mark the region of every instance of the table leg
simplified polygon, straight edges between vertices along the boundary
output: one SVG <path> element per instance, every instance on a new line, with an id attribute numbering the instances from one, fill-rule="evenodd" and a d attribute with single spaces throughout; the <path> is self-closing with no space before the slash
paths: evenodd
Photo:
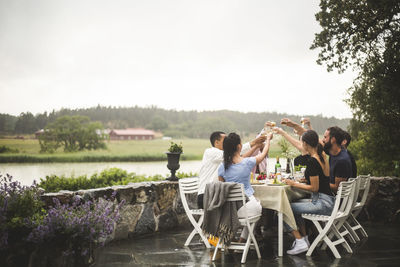
<path id="1" fill-rule="evenodd" d="M 278 212 L 278 256 L 281 257 L 283 256 L 283 216 L 282 212 Z"/>

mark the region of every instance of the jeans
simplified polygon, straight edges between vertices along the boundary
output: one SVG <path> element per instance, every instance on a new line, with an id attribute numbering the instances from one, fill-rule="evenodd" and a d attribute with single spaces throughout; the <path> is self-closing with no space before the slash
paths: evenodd
<path id="1" fill-rule="evenodd" d="M 304 225 L 304 220 L 300 215 L 306 213 L 308 214 L 331 215 L 334 206 L 335 200 L 335 196 L 330 196 L 326 194 L 317 192 L 312 192 L 312 198 L 307 201 L 297 202 L 291 203 L 291 207 L 297 224 L 299 226 Z M 284 222 L 286 229 L 291 232 L 294 230 L 289 225 Z"/>

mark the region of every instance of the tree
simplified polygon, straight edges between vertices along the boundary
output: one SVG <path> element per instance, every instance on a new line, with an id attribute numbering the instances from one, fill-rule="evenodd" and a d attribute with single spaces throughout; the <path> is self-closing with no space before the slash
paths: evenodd
<path id="1" fill-rule="evenodd" d="M 47 125 L 48 121 L 48 119 L 47 112 L 42 113 L 44 114 L 37 114 L 35 117 L 35 122 L 36 126 L 38 129 L 42 129 Z"/>
<path id="2" fill-rule="evenodd" d="M 17 117 L 11 115 L 5 114 L 0 114 L 0 133 L 10 133 L 14 132 L 15 126 L 17 119 Z"/>
<path id="3" fill-rule="evenodd" d="M 400 162 L 400 34 L 400 2 L 396 0 L 348 0 L 344 1 L 326 0 L 320 0 L 321 11 L 315 15 L 322 28 L 321 32 L 316 35 L 311 49 L 320 49 L 319 57 L 317 61 L 319 64 L 326 63 L 328 71 L 335 69 L 342 73 L 351 65 L 358 72 L 358 76 L 355 80 L 352 87 L 348 90 L 350 97 L 347 101 L 353 112 L 353 119 L 350 126 L 351 135 L 357 140 L 350 147 L 355 152 L 360 172 L 375 174 L 394 175 L 395 165 Z"/>
<path id="4" fill-rule="evenodd" d="M 35 118 L 33 114 L 29 112 L 25 112 L 27 113 L 21 113 L 16 122 L 15 127 L 15 132 L 21 134 L 31 134 L 38 130 L 38 127 L 37 129 Z"/>
<path id="5" fill-rule="evenodd" d="M 168 124 L 162 117 L 157 115 L 152 120 L 151 125 L 150 123 L 150 128 L 157 131 L 162 131 L 168 128 Z"/>
<path id="6" fill-rule="evenodd" d="M 90 122 L 89 118 L 84 116 L 61 116 L 54 122 L 47 125 L 43 134 L 39 137 L 39 141 L 41 148 L 41 152 L 54 152 L 58 147 L 63 146 L 65 152 L 81 151 L 87 149 L 89 150 L 94 149 L 105 148 L 104 139 L 102 135 L 100 134 L 102 129 L 102 124 L 97 122 Z"/>

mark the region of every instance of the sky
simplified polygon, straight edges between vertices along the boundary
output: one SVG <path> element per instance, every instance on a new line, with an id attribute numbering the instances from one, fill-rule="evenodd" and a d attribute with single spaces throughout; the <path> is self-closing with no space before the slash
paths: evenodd
<path id="1" fill-rule="evenodd" d="M 344 100 L 355 76 L 351 71 L 341 74 L 326 71 L 325 67 L 316 64 L 318 51 L 309 49 L 316 33 L 321 30 L 314 15 L 319 9 L 317 0 L 284 0 L 280 1 L 262 0 L 114 0 L 0 0 L 0 112 L 15 115 L 28 111 L 34 114 L 67 108 L 83 108 L 97 106 L 156 106 L 162 108 L 180 110 L 218 110 L 225 109 L 246 112 L 276 112 L 297 115 L 314 115 L 321 114 L 328 117 L 349 118 L 352 114 Z"/>

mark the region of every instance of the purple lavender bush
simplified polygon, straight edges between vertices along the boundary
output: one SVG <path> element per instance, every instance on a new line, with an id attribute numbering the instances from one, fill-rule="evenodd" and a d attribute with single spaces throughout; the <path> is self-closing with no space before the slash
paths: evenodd
<path id="1" fill-rule="evenodd" d="M 32 186 L 22 186 L 20 182 L 16 181 L 13 181 L 13 177 L 8 174 L 4 176 L 0 174 L 0 266 L 6 266 L 19 265 L 23 264 L 23 259 L 30 253 L 31 249 L 26 240 L 32 228 L 30 222 L 37 220 L 43 217 L 45 213 L 43 207 L 44 203 L 40 200 L 40 190 L 35 182 Z"/>
<path id="2" fill-rule="evenodd" d="M 92 201 L 82 201 L 80 197 L 76 196 L 71 204 L 61 204 L 58 199 L 53 199 L 54 205 L 45 211 L 44 204 L 41 198 L 41 190 L 35 182 L 32 186 L 23 186 L 7 174 L 4 178 L 0 173 L 0 266 L 86 266 L 93 262 L 93 250 L 96 246 L 103 245 L 107 239 L 113 232 L 119 217 L 119 211 L 124 202 L 118 204 L 114 201 L 115 192 L 110 200 L 105 197 Z"/>
<path id="3" fill-rule="evenodd" d="M 34 227 L 27 240 L 39 245 L 43 251 L 56 247 L 61 248 L 61 252 L 66 256 L 75 260 L 69 265 L 76 266 L 84 266 L 93 262 L 93 248 L 103 244 L 112 233 L 119 218 L 119 211 L 124 202 L 117 204 L 112 201 L 115 195 L 113 195 L 112 199 L 100 198 L 94 201 L 82 201 L 80 197 L 76 196 L 71 204 L 61 204 L 58 199 L 54 198 L 54 206 L 49 209 L 45 217 L 33 222 Z"/>

